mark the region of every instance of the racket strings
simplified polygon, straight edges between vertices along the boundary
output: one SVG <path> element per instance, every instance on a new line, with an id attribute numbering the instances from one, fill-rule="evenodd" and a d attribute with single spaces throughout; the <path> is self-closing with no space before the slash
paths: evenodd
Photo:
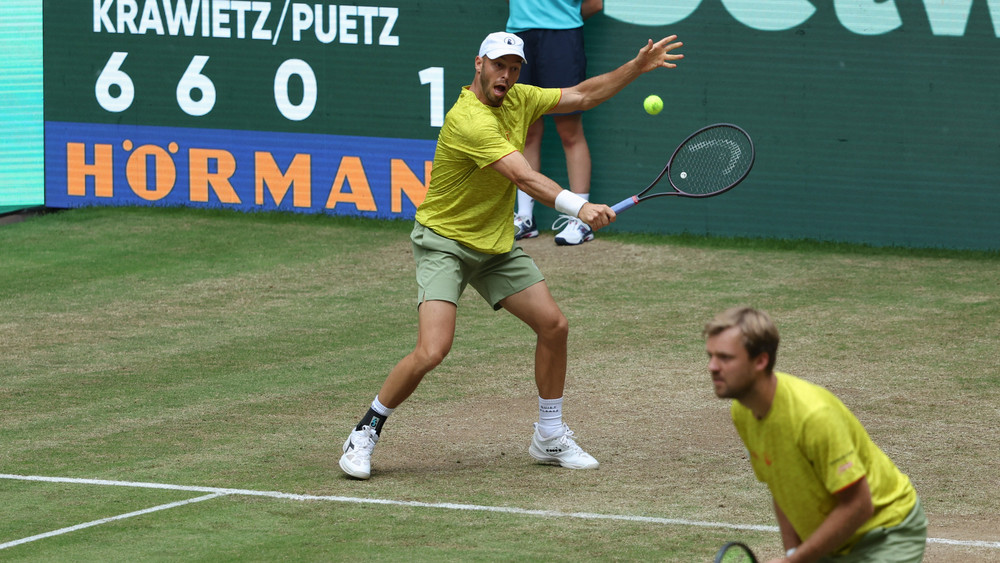
<path id="1" fill-rule="evenodd" d="M 701 131 L 690 138 L 678 148 L 673 157 L 668 174 L 670 183 L 680 192 L 692 195 L 707 195 L 723 191 L 736 184 L 745 176 L 753 162 L 754 153 L 751 141 L 740 129 L 730 126 L 718 126 Z"/>

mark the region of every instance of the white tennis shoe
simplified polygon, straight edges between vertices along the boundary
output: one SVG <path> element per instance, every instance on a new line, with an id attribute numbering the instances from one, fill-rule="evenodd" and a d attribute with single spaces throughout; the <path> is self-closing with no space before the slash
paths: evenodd
<path id="1" fill-rule="evenodd" d="M 365 425 L 359 430 L 353 430 L 348 437 L 343 446 L 343 454 L 340 459 L 339 464 L 342 470 L 352 477 L 359 479 L 370 479 L 370 458 L 379 437 L 372 427 Z"/>
<path id="2" fill-rule="evenodd" d="M 574 434 L 564 422 L 562 426 L 563 433 L 543 440 L 537 430 L 538 424 L 534 423 L 535 429 L 529 449 L 529 454 L 535 459 L 541 462 L 553 462 L 570 469 L 595 469 L 599 467 L 597 460 L 578 446 L 573 438 Z"/>
<path id="3" fill-rule="evenodd" d="M 526 218 L 515 214 L 514 220 L 515 234 L 515 240 L 520 240 L 530 238 L 534 238 L 539 236 L 539 232 L 536 226 L 533 218 Z"/>
<path id="4" fill-rule="evenodd" d="M 592 229 L 580 219 L 566 215 L 562 215 L 553 223 L 552 228 L 554 230 L 564 227 L 562 231 L 554 237 L 556 244 L 561 246 L 570 245 L 579 245 L 594 239 L 594 233 Z"/>

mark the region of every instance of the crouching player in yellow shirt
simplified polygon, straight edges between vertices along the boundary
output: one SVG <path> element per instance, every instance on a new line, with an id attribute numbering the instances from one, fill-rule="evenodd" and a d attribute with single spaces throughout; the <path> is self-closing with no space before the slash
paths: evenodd
<path id="1" fill-rule="evenodd" d="M 773 371 L 780 336 L 768 314 L 749 308 L 733 308 L 719 315 L 705 326 L 706 347 L 715 394 L 720 398 L 733 399 L 730 416 L 749 454 L 756 477 L 769 486 L 787 557 L 777 561 L 800 562 L 921 562 L 926 544 L 927 521 L 917 495 L 908 477 L 873 443 L 863 426 L 839 399 L 825 389 L 788 374 Z"/>

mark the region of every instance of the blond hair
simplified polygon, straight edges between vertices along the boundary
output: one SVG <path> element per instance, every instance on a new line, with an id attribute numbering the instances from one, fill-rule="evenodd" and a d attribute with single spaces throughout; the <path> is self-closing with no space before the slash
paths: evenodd
<path id="1" fill-rule="evenodd" d="M 742 335 L 743 344 L 750 358 L 754 358 L 765 352 L 769 354 L 767 371 L 772 371 L 776 361 L 778 345 L 780 340 L 777 328 L 771 318 L 766 312 L 747 307 L 735 307 L 722 312 L 704 326 L 703 337 L 707 338 L 718 334 L 730 328 L 735 327 L 739 329 Z"/>

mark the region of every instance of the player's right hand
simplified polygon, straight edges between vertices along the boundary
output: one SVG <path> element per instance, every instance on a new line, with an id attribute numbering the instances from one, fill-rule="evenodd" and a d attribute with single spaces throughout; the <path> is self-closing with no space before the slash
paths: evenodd
<path id="1" fill-rule="evenodd" d="M 583 205 L 577 217 L 584 222 L 595 231 L 608 225 L 616 220 L 616 214 L 608 205 L 587 202 Z"/>

